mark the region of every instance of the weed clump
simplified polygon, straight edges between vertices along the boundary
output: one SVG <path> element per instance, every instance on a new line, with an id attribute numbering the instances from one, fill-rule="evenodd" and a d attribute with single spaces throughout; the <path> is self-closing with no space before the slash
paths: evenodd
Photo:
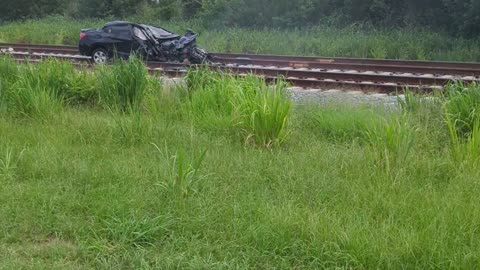
<path id="1" fill-rule="evenodd" d="M 111 245 L 118 245 L 122 248 L 127 248 L 132 247 L 139 248 L 143 248 L 154 245 L 157 240 L 168 234 L 169 228 L 173 223 L 171 218 L 163 216 L 158 216 L 153 218 L 145 217 L 137 217 L 134 215 L 128 215 L 119 217 L 113 216 L 104 220 L 102 226 L 103 228 L 94 233 L 97 239 L 97 241 L 101 243 L 107 241 Z"/>
<path id="2" fill-rule="evenodd" d="M 231 75 L 218 72 L 214 72 L 205 67 L 199 68 L 191 69 L 185 78 L 187 87 L 188 99 L 187 109 L 196 119 L 216 122 L 223 117 L 231 116 L 233 112 L 233 104 L 234 92 L 241 88 L 241 81 Z M 206 126 L 211 127 L 211 125 Z"/>
<path id="3" fill-rule="evenodd" d="M 451 123 L 458 134 L 460 136 L 465 138 L 472 134 L 476 123 L 480 120 L 480 85 L 476 84 L 468 86 L 461 82 L 453 83 L 447 87 L 446 96 L 445 110 L 447 121 Z"/>
<path id="4" fill-rule="evenodd" d="M 229 129 L 242 136 L 246 143 L 269 147 L 282 144 L 288 136 L 288 121 L 291 108 L 291 102 L 287 94 L 287 84 L 281 80 L 269 87 L 263 79 L 253 76 L 241 77 L 209 71 L 206 67 L 190 71 L 186 78 L 189 96 L 188 109 L 189 113 L 203 125 L 207 127 L 212 127 L 212 123 L 221 129 Z"/>
<path id="5" fill-rule="evenodd" d="M 0 59 L 0 112 L 6 111 L 7 99 L 7 94 L 11 86 L 15 81 L 18 76 L 18 71 L 19 67 L 10 56 L 2 56 Z"/>
<path id="6" fill-rule="evenodd" d="M 415 142 L 414 137 L 414 127 L 408 122 L 408 118 L 404 115 L 399 116 L 391 116 L 366 128 L 365 132 L 368 144 L 373 148 L 377 158 L 380 160 L 387 173 L 391 173 L 393 169 L 397 169 L 403 167 L 408 159 L 409 154 L 411 153 Z"/>
<path id="7" fill-rule="evenodd" d="M 49 60 L 36 65 L 29 64 L 22 67 L 18 75 L 19 79 L 12 84 L 7 94 L 9 110 L 14 114 L 37 119 L 47 118 L 53 115 L 62 109 L 66 98 L 66 92 L 69 86 L 70 79 L 69 75 L 76 71 L 70 70 L 66 70 L 69 64 L 54 60 Z"/>
<path id="8" fill-rule="evenodd" d="M 193 156 L 191 161 L 186 157 L 186 153 L 182 147 L 174 153 L 170 152 L 167 145 L 165 145 L 165 150 L 163 150 L 158 146 L 152 142 L 152 144 L 165 161 L 166 160 L 168 164 L 167 176 L 167 180 L 159 185 L 170 193 L 169 194 L 175 198 L 186 198 L 198 192 L 199 183 L 207 177 L 206 175 L 201 175 L 200 173 L 207 151 L 205 150 L 199 154 Z"/>
<path id="9" fill-rule="evenodd" d="M 78 70 L 72 63 L 51 59 L 35 64 L 18 65 L 9 57 L 2 57 L 0 60 L 0 94 L 0 106 L 4 107 L 3 111 L 8 111 L 14 115 L 38 119 L 50 117 L 62 109 L 65 104 L 76 104 L 95 103 L 96 97 L 96 84 L 93 76 L 85 70 Z"/>
<path id="10" fill-rule="evenodd" d="M 128 61 L 119 60 L 114 63 L 112 67 L 106 66 L 102 66 L 98 75 L 98 79 L 100 83 L 100 89 L 99 91 L 101 103 L 112 110 L 124 112 L 130 112 L 139 110 L 145 94 L 148 83 L 147 70 L 143 62 L 139 59 L 135 57 L 131 57 Z"/>
<path id="11" fill-rule="evenodd" d="M 281 144 L 286 140 L 289 134 L 288 129 L 288 124 L 289 116 L 292 104 L 287 94 L 287 84 L 281 80 L 271 87 L 267 86 L 263 80 L 253 76 L 249 76 L 244 79 L 243 87 L 239 91 L 235 92 L 234 104 L 235 112 L 237 119 L 237 125 L 243 132 L 247 142 L 268 147 Z"/>
<path id="12" fill-rule="evenodd" d="M 449 132 L 452 150 L 453 159 L 458 164 L 467 164 L 474 165 L 480 160 L 477 153 L 480 153 L 480 85 L 474 84 L 467 86 L 460 82 L 447 86 L 445 109 L 445 119 Z"/>

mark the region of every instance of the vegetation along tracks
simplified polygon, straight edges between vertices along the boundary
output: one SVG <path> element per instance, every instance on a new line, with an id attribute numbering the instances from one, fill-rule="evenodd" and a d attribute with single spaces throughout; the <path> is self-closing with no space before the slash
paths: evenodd
<path id="1" fill-rule="evenodd" d="M 343 88 L 390 93 L 401 90 L 406 87 L 423 91 L 430 91 L 434 89 L 440 89 L 452 81 L 461 80 L 467 83 L 479 82 L 480 74 L 480 63 L 446 62 L 435 62 L 381 59 L 339 58 L 309 57 L 268 55 L 213 53 L 214 62 L 213 69 L 231 72 L 238 74 L 247 74 L 252 73 L 264 77 L 268 80 L 274 80 L 281 76 L 293 85 L 308 88 Z M 18 59 L 29 59 L 35 61 L 48 57 L 60 58 L 80 62 L 88 62 L 90 58 L 79 55 L 77 47 L 53 45 L 13 43 L 0 43 L 0 49 L 11 54 Z M 151 73 L 159 72 L 171 76 L 182 76 L 186 73 L 188 66 L 177 63 L 170 63 L 148 62 L 147 65 Z"/>

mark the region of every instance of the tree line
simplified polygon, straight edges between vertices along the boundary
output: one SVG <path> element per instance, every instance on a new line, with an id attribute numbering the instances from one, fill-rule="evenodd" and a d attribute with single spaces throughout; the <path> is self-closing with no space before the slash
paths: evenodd
<path id="1" fill-rule="evenodd" d="M 58 14 L 75 18 L 122 17 L 137 15 L 163 20 L 180 19 L 197 19 L 212 27 L 236 26 L 241 27 L 304 27 L 321 24 L 328 24 L 341 26 L 354 24 L 369 25 L 376 27 L 405 27 L 418 26 L 468 36 L 480 35 L 480 0 L 323 0 L 14 0 L 0 0 L 0 21 L 7 21 L 32 18 L 38 18 L 49 15 Z"/>

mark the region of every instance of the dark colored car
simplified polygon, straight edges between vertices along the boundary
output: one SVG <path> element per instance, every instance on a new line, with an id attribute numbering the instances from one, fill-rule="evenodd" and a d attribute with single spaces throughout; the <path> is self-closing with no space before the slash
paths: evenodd
<path id="1" fill-rule="evenodd" d="M 191 63 L 197 64 L 204 63 L 209 61 L 209 56 L 207 52 L 201 49 L 196 46 L 196 39 L 197 35 L 192 31 L 188 30 L 185 35 L 181 36 L 159 27 L 122 21 L 109 22 L 101 29 L 82 29 L 80 35 L 79 50 L 82 55 L 90 56 L 95 63 L 104 63 L 116 56 L 122 58 L 127 59 L 133 52 L 146 60 L 150 60 L 166 62 L 184 62 L 187 60 Z"/>

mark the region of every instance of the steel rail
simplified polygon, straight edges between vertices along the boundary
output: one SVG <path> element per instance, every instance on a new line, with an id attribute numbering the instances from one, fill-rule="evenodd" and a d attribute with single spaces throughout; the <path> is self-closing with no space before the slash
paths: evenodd
<path id="1" fill-rule="evenodd" d="M 421 74 L 444 75 L 480 76 L 480 67 L 475 69 L 446 67 L 424 66 L 408 66 L 396 65 L 374 64 L 348 63 L 338 63 L 334 62 L 328 63 L 301 61 L 291 61 L 273 60 L 259 59 L 251 60 L 247 59 L 215 58 L 215 62 L 224 64 L 249 65 L 256 66 L 254 65 L 280 67 L 285 67 L 297 69 L 321 69 L 325 70 L 332 69 L 355 71 L 364 71 L 383 72 L 402 73 Z"/>
<path id="2" fill-rule="evenodd" d="M 16 48 L 14 47 L 33 48 L 42 48 L 49 49 L 47 48 L 54 49 L 77 49 L 78 51 L 78 46 L 68 45 L 58 45 L 44 44 L 40 44 L 20 43 L 0 43 L 0 47 L 11 47 Z"/>
<path id="3" fill-rule="evenodd" d="M 210 67 L 215 70 L 225 71 L 240 74 L 253 74 L 274 77 L 283 77 L 288 78 L 316 80 L 326 80 L 349 81 L 374 83 L 397 83 L 400 87 L 403 85 L 414 85 L 443 86 L 460 79 L 458 78 L 429 77 L 398 75 L 387 75 L 360 73 L 337 72 L 323 71 L 279 69 L 275 68 L 258 67 L 228 66 L 214 66 L 216 65 Z M 149 62 L 147 66 L 154 68 L 156 67 L 161 68 L 167 67 L 172 68 L 185 66 L 182 64 L 154 62 Z M 462 79 L 463 82 L 469 83 L 476 82 L 476 79 Z"/>
<path id="4" fill-rule="evenodd" d="M 300 62 L 332 63 L 371 64 L 395 65 L 400 66 L 405 65 L 409 66 L 412 65 L 422 67 L 437 67 L 473 69 L 480 69 L 480 63 L 474 62 L 456 62 L 434 61 L 401 60 L 395 59 L 384 59 L 362 58 L 330 57 L 300 56 L 277 55 L 261 54 L 249 54 L 227 53 L 212 53 L 212 56 L 216 58 L 233 60 L 237 61 L 268 60 Z M 35 49 L 39 50 L 44 49 L 60 50 L 63 49 L 70 52 L 78 51 L 78 47 L 70 45 L 29 44 L 23 43 L 0 43 L 0 48 L 5 48 L 9 47 L 16 48 Z"/>
<path id="5" fill-rule="evenodd" d="M 268 66 L 281 68 L 304 69 L 321 69 L 328 70 L 335 69 L 353 71 L 387 72 L 398 73 L 424 74 L 441 75 L 454 75 L 480 77 L 480 63 L 435 62 L 400 60 L 362 59 L 354 58 L 330 58 L 308 57 L 296 57 L 272 55 L 229 54 L 223 54 L 218 53 L 212 54 L 216 63 L 224 64 L 262 66 Z M 77 47 L 73 46 L 50 45 L 34 44 L 10 43 L 2 43 L 0 48 L 13 48 L 19 51 L 24 51 L 34 53 L 49 53 L 79 55 Z"/>
<path id="6" fill-rule="evenodd" d="M 444 68 L 432 66 L 427 66 L 423 67 L 419 66 L 380 65 L 369 64 L 332 63 L 297 61 L 266 60 L 262 59 L 255 60 L 241 59 L 236 59 L 216 58 L 214 62 L 224 64 L 268 66 L 281 68 L 286 67 L 294 69 L 324 69 L 322 70 L 334 69 L 354 71 L 364 71 L 385 72 L 402 73 L 421 74 L 444 75 L 450 75 L 473 76 L 477 77 L 480 76 L 480 69 L 454 68 Z M 57 54 L 78 55 L 78 51 L 75 49 L 65 49 L 51 48 L 47 49 L 41 48 L 37 48 L 17 47 L 17 50 L 35 53 L 50 53 Z"/>
<path id="7" fill-rule="evenodd" d="M 431 92 L 439 89 L 438 87 L 426 86 L 417 86 L 413 85 L 411 86 L 387 84 L 363 83 L 343 81 L 324 81 L 308 79 L 292 78 L 286 78 L 285 81 L 294 86 L 306 88 L 315 88 L 322 87 L 329 88 L 334 87 L 337 89 L 351 90 L 353 89 L 365 92 L 370 92 L 390 94 L 402 92 L 407 86 L 413 91 L 426 93 L 427 92 Z M 161 63 L 165 64 L 163 68 L 157 67 L 147 67 L 149 74 L 171 77 L 184 77 L 188 71 L 184 65 L 182 70 L 178 66 L 169 64 Z M 40 63 L 43 58 L 25 58 L 16 56 L 15 60 L 22 63 Z M 78 59 L 82 61 L 73 62 L 71 63 L 80 69 L 85 67 L 92 68 L 94 65 L 89 61 L 83 61 L 84 59 Z M 279 77 L 266 76 L 262 76 L 267 83 L 272 83 L 278 81 Z M 246 74 L 236 74 L 239 76 L 246 76 Z"/>
<path id="8" fill-rule="evenodd" d="M 463 78 L 407 75 L 403 74 L 384 74 L 368 73 L 329 71 L 322 70 L 294 69 L 280 69 L 276 67 L 250 66 L 236 66 L 214 65 L 209 67 L 217 71 L 228 72 L 242 75 L 253 74 L 261 76 L 270 81 L 276 78 L 281 77 L 296 86 L 307 87 L 340 87 L 365 89 L 374 90 L 382 92 L 393 92 L 401 90 L 405 87 L 420 89 L 426 91 L 444 86 L 456 80 L 461 80 L 467 83 L 479 82 L 478 78 Z M 148 62 L 147 65 L 154 73 L 157 70 L 171 76 L 184 75 L 186 70 L 190 67 L 182 64 L 170 63 Z M 12 51 L 15 58 L 28 58 L 35 60 L 52 57 L 75 61 L 88 62 L 89 58 L 84 56 L 72 55 L 44 54 Z"/>
<path id="9" fill-rule="evenodd" d="M 319 57 L 297 56 L 274 55 L 262 54 L 241 54 L 219 53 L 211 53 L 214 57 L 223 59 L 242 60 L 240 59 L 249 60 L 269 60 L 309 62 L 326 63 L 374 64 L 406 66 L 434 67 L 457 68 L 476 69 L 480 69 L 480 63 L 472 62 L 456 62 L 434 61 L 401 60 L 393 59 L 384 59 L 362 58 L 329 57 Z"/>

